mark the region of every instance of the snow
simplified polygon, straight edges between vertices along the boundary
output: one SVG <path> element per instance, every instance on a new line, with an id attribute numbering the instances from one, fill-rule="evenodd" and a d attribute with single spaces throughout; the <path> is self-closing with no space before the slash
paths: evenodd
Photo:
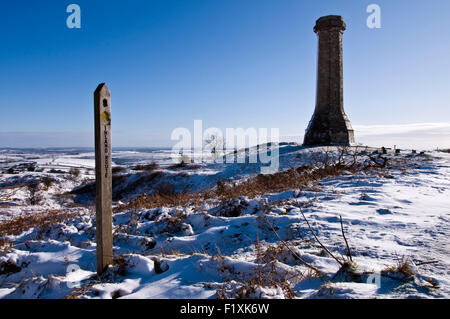
<path id="1" fill-rule="evenodd" d="M 86 151 L 0 150 L 0 214 L 0 224 L 16 218 L 56 210 L 74 214 L 64 220 L 43 228 L 31 228 L 19 234 L 0 235 L 0 243 L 5 240 L 12 243 L 12 248 L 0 250 L 0 298 L 60 298 L 68 296 L 83 298 L 212 298 L 222 297 L 279 298 L 450 298 L 450 249 L 448 240 L 450 233 L 450 154 L 432 151 L 422 155 L 404 151 L 399 155 L 385 154 L 395 165 L 387 169 L 369 170 L 356 173 L 347 172 L 317 181 L 313 187 L 264 194 L 251 199 L 244 197 L 223 204 L 218 198 L 204 202 L 202 206 L 164 207 L 115 212 L 114 217 L 114 250 L 117 260 L 100 279 L 96 274 L 95 217 L 88 195 L 69 196 L 70 191 L 93 182 L 93 153 Z M 123 185 L 124 190 L 149 172 L 136 172 L 131 169 L 135 164 L 159 161 L 158 178 L 139 185 L 120 199 L 122 203 L 144 192 L 151 194 L 159 182 L 168 181 L 178 190 L 194 191 L 214 187 L 219 180 L 232 179 L 238 183 L 259 173 L 263 164 L 238 164 L 202 163 L 191 168 L 171 169 L 170 154 L 167 150 L 116 150 L 114 154 L 115 164 L 125 166 L 127 177 Z M 278 146 L 281 171 L 309 163 L 330 149 L 336 155 L 337 148 L 305 148 L 293 145 Z M 358 274 L 357 278 L 340 270 L 340 265 L 319 246 L 303 217 L 302 212 L 319 239 L 336 256 L 345 255 L 346 247 L 342 237 L 340 215 Z M 53 183 L 45 189 L 41 184 L 39 202 L 31 205 L 28 183 L 39 181 L 46 176 L 53 178 Z M 410 260 L 411 277 L 406 277 L 392 269 L 403 260 Z M 38 163 L 35 171 L 20 170 L 14 174 L 7 173 L 8 168 L 23 163 Z M 322 274 L 317 277 L 298 258 L 320 270 Z M 239 216 L 229 217 L 225 211 L 238 205 Z M 79 177 L 69 174 L 70 168 L 80 168 Z"/>

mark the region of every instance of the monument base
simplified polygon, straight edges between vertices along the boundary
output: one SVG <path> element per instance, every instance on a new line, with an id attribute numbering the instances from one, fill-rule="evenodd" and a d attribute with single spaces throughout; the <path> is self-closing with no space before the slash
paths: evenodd
<path id="1" fill-rule="evenodd" d="M 339 113 L 335 114 L 314 114 L 307 128 L 303 145 L 308 146 L 320 146 L 335 145 L 350 146 L 355 144 L 354 131 L 345 113 Z"/>

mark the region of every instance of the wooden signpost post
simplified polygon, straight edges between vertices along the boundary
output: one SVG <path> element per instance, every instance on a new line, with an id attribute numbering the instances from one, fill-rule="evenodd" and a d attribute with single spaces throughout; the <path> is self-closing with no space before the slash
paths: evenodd
<path id="1" fill-rule="evenodd" d="M 111 116 L 110 93 L 105 83 L 101 83 L 94 92 L 95 124 L 95 155 L 96 177 L 96 218 L 97 252 L 97 273 L 101 275 L 107 267 L 112 264 L 113 258 L 112 214 L 112 181 L 111 158 Z"/>

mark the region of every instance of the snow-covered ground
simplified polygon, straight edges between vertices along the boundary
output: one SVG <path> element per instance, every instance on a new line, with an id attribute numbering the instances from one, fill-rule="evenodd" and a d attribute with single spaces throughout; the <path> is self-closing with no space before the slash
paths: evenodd
<path id="1" fill-rule="evenodd" d="M 389 167 L 356 172 L 342 171 L 340 175 L 319 180 L 301 189 L 288 189 L 278 193 L 268 192 L 250 199 L 245 196 L 228 201 L 212 198 L 204 203 L 172 207 L 116 211 L 114 218 L 114 240 L 115 264 L 101 277 L 96 276 L 95 221 L 92 193 L 94 158 L 90 151 L 37 151 L 0 150 L 0 225 L 26 217 L 43 214 L 52 218 L 62 213 L 65 217 L 49 224 L 30 225 L 16 232 L 5 230 L 0 234 L 0 298 L 58 298 L 67 297 L 90 298 L 337 298 L 450 298 L 450 154 L 433 151 L 418 155 L 405 150 L 399 155 L 387 154 Z M 116 176 L 123 176 L 115 189 L 115 207 L 143 193 L 151 193 L 163 183 L 170 182 L 176 191 L 197 191 L 217 186 L 218 181 L 229 179 L 240 182 L 259 173 L 261 164 L 202 164 L 179 168 L 169 166 L 169 151 L 120 150 L 113 154 L 114 164 L 125 168 Z M 303 148 L 292 144 L 278 147 L 281 171 L 309 164 L 323 154 L 324 148 Z M 338 264 L 349 259 L 341 230 L 340 215 L 353 260 L 347 271 Z M 133 165 L 154 162 L 161 166 L 150 172 L 133 171 Z M 314 238 L 314 234 L 338 260 L 329 255 Z M 29 186 L 39 180 L 37 189 Z M 368 159 L 364 153 L 359 160 Z M 329 148 L 335 154 L 340 150 Z"/>

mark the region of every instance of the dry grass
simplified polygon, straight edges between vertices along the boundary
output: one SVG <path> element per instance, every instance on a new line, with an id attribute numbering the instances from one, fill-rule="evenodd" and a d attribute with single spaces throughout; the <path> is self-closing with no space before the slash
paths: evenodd
<path id="1" fill-rule="evenodd" d="M 277 193 L 293 189 L 302 189 L 306 188 L 313 183 L 327 177 L 336 176 L 340 174 L 344 169 L 349 170 L 347 167 L 340 167 L 336 165 L 315 169 L 303 166 L 296 169 L 292 169 L 268 175 L 263 175 L 261 174 L 239 183 L 221 182 L 218 183 L 216 195 L 224 199 L 233 199 L 241 196 L 245 196 L 252 198 L 268 193 Z"/>
<path id="2" fill-rule="evenodd" d="M 397 261 L 396 265 L 393 266 L 386 269 L 382 271 L 382 273 L 387 274 L 391 273 L 398 274 L 402 275 L 405 278 L 410 278 L 414 277 L 415 274 L 412 268 L 413 262 L 408 258 L 404 258 L 406 257 L 399 258 L 397 255 Z"/>
<path id="3" fill-rule="evenodd" d="M 234 279 L 225 278 L 225 284 L 216 290 L 216 298 L 221 299 L 245 299 L 258 297 L 261 292 L 261 288 L 277 289 L 281 289 L 284 298 L 289 299 L 295 298 L 296 294 L 293 287 L 296 283 L 312 276 L 311 272 L 305 273 L 295 270 L 288 274 L 280 275 L 278 268 L 279 260 L 283 259 L 286 252 L 285 248 L 281 243 L 277 246 L 268 246 L 261 244 L 257 236 L 255 245 L 256 259 L 257 265 L 252 273 L 242 273 L 240 277 L 233 273 L 232 268 L 226 266 L 225 259 L 219 251 L 218 255 L 212 258 L 219 261 L 219 265 L 218 270 L 221 275 L 231 275 Z"/>
<path id="4" fill-rule="evenodd" d="M 234 288 L 230 281 L 227 282 L 221 287 L 216 291 L 216 299 L 253 299 L 258 296 L 258 291 L 262 288 L 276 288 L 274 289 L 280 288 L 283 294 L 284 298 L 288 299 L 292 299 L 297 296 L 295 292 L 291 283 L 287 279 L 283 280 L 274 280 L 269 276 L 262 272 L 259 273 L 247 280 L 243 282 L 235 282 Z"/>
<path id="5" fill-rule="evenodd" d="M 205 201 L 217 198 L 222 201 L 227 201 L 238 198 L 242 196 L 246 196 L 251 199 L 269 193 L 276 193 L 294 189 L 304 189 L 309 188 L 316 182 L 327 177 L 338 176 L 344 171 L 356 172 L 362 170 L 377 168 L 378 164 L 370 163 L 364 166 L 359 166 L 355 163 L 345 164 L 339 161 L 337 163 L 331 164 L 325 162 L 318 165 L 301 166 L 296 169 L 292 168 L 285 171 L 264 175 L 261 174 L 238 183 L 225 180 L 217 182 L 217 187 L 192 193 L 184 192 L 176 193 L 172 191 L 156 191 L 153 195 L 144 194 L 133 199 L 127 203 L 116 208 L 116 212 L 127 210 L 144 209 L 149 209 L 163 206 L 170 207 L 193 205 L 196 206 L 201 206 Z"/>
<path id="6" fill-rule="evenodd" d="M 26 183 L 19 183 L 12 185 L 11 185 L 0 187 L 0 191 L 7 190 L 16 189 L 24 187 L 26 187 L 32 182 L 28 182 Z"/>
<path id="7" fill-rule="evenodd" d="M 128 274 L 129 262 L 129 261 L 125 254 L 121 254 L 119 255 L 115 255 L 113 259 L 113 273 L 116 275 L 125 276 Z"/>
<path id="8" fill-rule="evenodd" d="M 24 232 L 32 228 L 38 228 L 49 227 L 75 217 L 78 216 L 78 212 L 67 212 L 59 210 L 50 210 L 46 212 L 44 212 L 29 214 L 22 216 L 9 220 L 0 223 L 0 236 L 19 235 Z"/>

